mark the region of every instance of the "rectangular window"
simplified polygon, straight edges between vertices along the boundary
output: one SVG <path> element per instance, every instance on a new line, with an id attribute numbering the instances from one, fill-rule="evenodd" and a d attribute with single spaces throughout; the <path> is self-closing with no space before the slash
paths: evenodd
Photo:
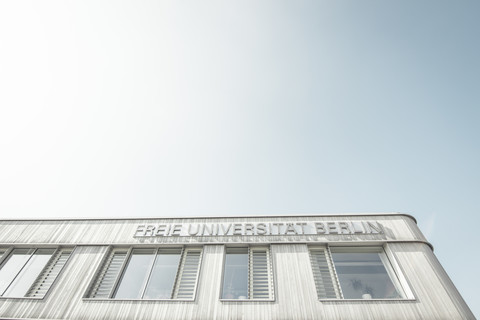
<path id="1" fill-rule="evenodd" d="M 327 247 L 311 247 L 310 251 L 313 273 L 319 299 L 405 299 L 406 296 L 394 271 L 382 247 L 331 247 L 331 253 Z"/>
<path id="2" fill-rule="evenodd" d="M 194 299 L 200 264 L 201 248 L 137 248 L 133 249 L 115 249 L 110 252 L 92 287 L 88 297 L 92 298 L 117 299 L 181 299 L 190 300 Z"/>
<path id="3" fill-rule="evenodd" d="M 251 247 L 249 248 L 227 248 L 226 251 L 223 280 L 222 299 L 243 300 L 252 299 L 273 300 L 273 277 L 270 256 L 270 252 L 268 248 L 260 247 Z"/>
<path id="4" fill-rule="evenodd" d="M 0 269 L 0 296 L 5 297 L 28 297 L 43 298 L 46 294 L 63 267 L 70 254 L 72 249 L 19 249 L 13 249 L 3 262 Z"/>

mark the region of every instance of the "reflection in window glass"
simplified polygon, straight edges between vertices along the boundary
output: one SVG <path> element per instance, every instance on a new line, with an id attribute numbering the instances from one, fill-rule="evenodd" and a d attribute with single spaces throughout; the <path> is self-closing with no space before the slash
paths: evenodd
<path id="1" fill-rule="evenodd" d="M 248 299 L 248 248 L 227 248 L 224 271 L 224 280 L 222 294 L 223 299 Z"/>
<path id="2" fill-rule="evenodd" d="M 155 261 L 150 279 L 148 283 L 144 297 L 144 299 L 170 299 L 172 296 L 172 292 L 178 267 L 180 261 L 181 251 L 180 249 L 174 249 L 170 250 L 166 249 L 164 250 L 160 250 Z"/>
<path id="3" fill-rule="evenodd" d="M 155 255 L 155 249 L 134 249 L 127 266 L 124 272 L 119 286 L 115 294 L 115 298 L 122 299 L 139 299 L 142 297 L 143 289 L 148 278 Z"/>
<path id="4" fill-rule="evenodd" d="M 382 260 L 382 252 L 371 252 L 358 252 L 341 250 L 337 252 L 332 251 L 332 256 L 344 299 L 386 299 L 403 298 L 392 281 Z"/>
<path id="5" fill-rule="evenodd" d="M 48 262 L 55 251 L 55 249 L 38 249 L 31 257 L 12 283 L 5 292 L 3 296 L 14 297 L 24 297 L 30 287 L 35 280 Z"/>

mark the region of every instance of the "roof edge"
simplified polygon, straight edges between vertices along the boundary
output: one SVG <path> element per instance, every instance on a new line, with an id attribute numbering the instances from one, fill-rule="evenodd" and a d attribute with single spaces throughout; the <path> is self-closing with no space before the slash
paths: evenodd
<path id="1" fill-rule="evenodd" d="M 174 217 L 170 216 L 161 217 L 125 217 L 115 218 L 111 217 L 93 218 L 86 217 L 82 218 L 31 218 L 6 218 L 0 219 L 0 221 L 100 221 L 123 220 L 144 220 L 167 219 L 191 219 L 224 218 L 269 218 L 292 217 L 323 217 L 346 216 L 351 216 L 355 217 L 362 216 L 404 216 L 413 220 L 417 224 L 416 218 L 409 214 L 397 212 L 389 212 L 387 213 L 340 213 L 332 214 L 334 213 L 322 214 L 303 214 L 259 215 L 234 215 L 228 216 L 220 215 L 218 216 L 214 215 L 208 216 L 178 216 Z"/>

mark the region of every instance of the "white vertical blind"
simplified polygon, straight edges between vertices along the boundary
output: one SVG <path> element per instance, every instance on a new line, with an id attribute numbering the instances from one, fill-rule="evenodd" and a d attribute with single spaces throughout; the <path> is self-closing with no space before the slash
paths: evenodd
<path id="1" fill-rule="evenodd" d="M 46 294 L 51 286 L 66 263 L 73 249 L 59 249 L 43 270 L 37 279 L 33 284 L 29 290 L 26 296 L 29 297 L 43 298 Z"/>
<path id="2" fill-rule="evenodd" d="M 326 247 L 316 247 L 310 249 L 310 255 L 312 267 L 317 293 L 319 299 L 332 299 L 341 298 L 341 293 L 340 293 L 336 278 L 335 273 L 330 256 Z"/>
<path id="3" fill-rule="evenodd" d="M 273 280 L 271 266 L 270 256 L 268 248 L 257 248 L 251 247 L 249 251 L 249 299 L 273 299 Z"/>
<path id="4" fill-rule="evenodd" d="M 201 255 L 202 252 L 200 248 L 188 248 L 184 250 L 182 260 L 179 269 L 175 288 L 173 296 L 173 299 L 194 299 L 199 270 Z"/>
<path id="5" fill-rule="evenodd" d="M 92 290 L 91 298 L 109 298 L 111 295 L 114 286 L 124 263 L 127 256 L 128 250 L 126 249 L 122 249 L 118 250 L 115 250 L 111 252 L 110 256 L 104 265 Z"/>

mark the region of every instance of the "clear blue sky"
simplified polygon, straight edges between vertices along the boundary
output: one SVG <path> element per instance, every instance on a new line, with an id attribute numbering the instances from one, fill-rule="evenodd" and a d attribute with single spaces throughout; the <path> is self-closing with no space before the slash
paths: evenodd
<path id="1" fill-rule="evenodd" d="M 5 1 L 0 3 L 0 217 L 93 217 L 331 213 L 354 212 L 403 212 L 412 214 L 435 247 L 434 251 L 475 314 L 480 317 L 478 236 L 480 220 L 480 59 L 480 2 L 476 1 L 191 1 Z"/>

